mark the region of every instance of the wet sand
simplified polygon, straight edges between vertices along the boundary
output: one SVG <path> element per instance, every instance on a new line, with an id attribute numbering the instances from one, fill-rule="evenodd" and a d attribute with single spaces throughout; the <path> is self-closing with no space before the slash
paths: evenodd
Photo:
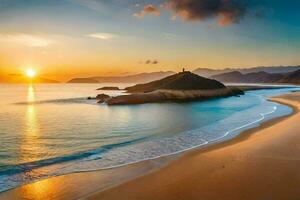
<path id="1" fill-rule="evenodd" d="M 197 149 L 184 154 L 178 158 L 162 158 L 139 163 L 117 169 L 73 174 L 46 179 L 11 190 L 0 194 L 0 199 L 72 199 L 100 199 L 115 200 L 123 199 L 158 200 L 162 199 L 167 200 L 184 200 L 203 199 L 208 200 L 212 199 L 233 200 L 237 199 L 241 200 L 292 199 L 298 200 L 300 195 L 300 133 L 300 114 L 298 110 L 300 106 L 300 93 L 291 93 L 271 100 L 292 106 L 296 111 L 293 115 L 269 121 L 259 127 L 246 131 L 236 138 L 220 144 L 215 144 L 203 149 Z M 143 177 L 139 175 L 149 173 Z M 171 163 L 168 159 L 174 159 Z"/>
<path id="2" fill-rule="evenodd" d="M 163 168 L 157 171 L 114 188 L 91 195 L 86 199 L 93 200 L 97 199 L 106 200 L 133 200 L 137 199 L 142 200 L 199 200 L 203 199 L 208 200 L 266 200 L 270 199 L 275 200 L 299 200 L 300 195 L 300 114 L 298 111 L 300 107 L 300 93 L 293 93 L 272 99 L 272 100 L 295 107 L 295 114 L 287 118 L 266 123 L 258 128 L 246 132 L 236 139 L 218 146 L 209 148 L 204 150 L 197 150 L 187 154 Z"/>

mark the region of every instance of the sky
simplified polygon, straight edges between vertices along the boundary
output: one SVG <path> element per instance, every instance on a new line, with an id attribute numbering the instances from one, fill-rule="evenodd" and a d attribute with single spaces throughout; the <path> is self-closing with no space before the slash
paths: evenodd
<path id="1" fill-rule="evenodd" d="M 73 77 L 125 75 L 143 72 L 164 71 L 179 71 L 182 67 L 191 70 L 201 67 L 205 67 L 214 69 L 262 66 L 299 65 L 300 61 L 299 51 L 300 47 L 300 1 L 295 0 L 151 0 L 7 0 L 0 0 L 0 76 L 23 73 L 29 68 L 35 69 L 41 76 L 58 80 L 65 81 Z"/>

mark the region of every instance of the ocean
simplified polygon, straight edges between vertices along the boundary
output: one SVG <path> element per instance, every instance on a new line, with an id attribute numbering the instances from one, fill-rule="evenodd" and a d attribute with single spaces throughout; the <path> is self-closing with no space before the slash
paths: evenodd
<path id="1" fill-rule="evenodd" d="M 78 172 L 115 168 L 145 160 L 176 154 L 198 147 L 231 139 L 237 136 L 243 131 L 257 126 L 263 122 L 275 118 L 291 114 L 293 110 L 287 106 L 268 101 L 267 98 L 299 89 L 295 88 L 249 91 L 244 96 L 215 99 L 201 102 L 177 103 L 163 103 L 110 107 L 103 104 L 98 104 L 93 100 L 87 100 L 87 96 L 94 96 L 100 93 L 106 93 L 110 95 L 119 95 L 123 91 L 95 91 L 99 87 L 111 85 L 123 88 L 130 85 L 126 84 L 39 84 L 35 85 L 9 84 L 0 84 L 0 191 L 4 191 L 21 185 L 49 177 Z"/>

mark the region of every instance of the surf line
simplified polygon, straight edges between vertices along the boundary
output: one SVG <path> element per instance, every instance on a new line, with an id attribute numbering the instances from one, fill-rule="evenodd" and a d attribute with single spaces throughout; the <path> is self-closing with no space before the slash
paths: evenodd
<path id="1" fill-rule="evenodd" d="M 277 108 L 277 106 L 274 106 L 272 110 L 272 111 L 265 113 L 260 113 L 260 117 L 261 116 L 259 119 L 241 126 L 226 132 L 224 135 L 215 139 L 208 141 L 201 139 L 203 142 L 202 144 L 196 145 L 192 147 L 180 150 L 165 154 L 163 154 L 156 156 L 146 158 L 135 161 L 130 162 L 112 166 L 101 168 L 93 170 L 83 170 L 79 172 L 84 172 L 100 170 L 105 170 L 117 168 L 129 165 L 134 164 L 145 161 L 149 160 L 153 160 L 158 158 L 170 156 L 178 154 L 194 149 L 208 144 L 211 142 L 213 142 L 218 141 L 227 136 L 231 133 L 247 127 L 260 122 L 264 120 L 266 116 L 276 112 Z"/>
<path id="2" fill-rule="evenodd" d="M 241 126 L 228 131 L 222 136 L 211 140 L 209 141 L 202 139 L 203 143 L 196 145 L 192 147 L 176 151 L 169 153 L 163 154 L 156 156 L 146 158 L 130 162 L 112 166 L 99 168 L 95 169 L 87 170 L 79 170 L 75 172 L 71 172 L 73 173 L 86 172 L 90 172 L 100 170 L 106 170 L 113 169 L 125 166 L 134 164 L 145 161 L 158 159 L 159 158 L 170 156 L 178 154 L 197 148 L 208 144 L 211 142 L 215 142 L 220 140 L 225 137 L 226 137 L 231 133 L 247 127 L 260 122 L 264 120 L 266 115 L 267 116 L 277 111 L 277 106 L 274 106 L 272 111 L 266 113 L 262 113 L 258 114 L 261 116 L 259 119 Z"/>
<path id="3" fill-rule="evenodd" d="M 236 128 L 228 131 L 222 136 L 209 141 L 207 142 L 212 142 L 220 140 L 225 137 L 226 137 L 231 133 L 247 127 L 260 122 L 264 120 L 265 118 L 265 116 L 269 115 L 275 112 L 276 112 L 277 108 L 277 106 L 274 106 L 272 111 L 265 113 L 260 113 L 260 117 L 261 116 L 259 119 L 249 123 Z"/>

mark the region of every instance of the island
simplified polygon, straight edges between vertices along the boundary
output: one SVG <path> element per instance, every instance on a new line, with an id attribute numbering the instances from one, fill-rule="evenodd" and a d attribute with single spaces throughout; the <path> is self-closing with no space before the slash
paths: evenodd
<path id="1" fill-rule="evenodd" d="M 138 84 L 134 86 L 125 88 L 126 92 L 131 94 L 126 95 L 122 95 L 114 97 L 104 98 L 106 99 L 99 102 L 101 103 L 105 103 L 109 105 L 119 105 L 138 104 L 151 103 L 174 102 L 196 101 L 203 100 L 221 97 L 226 97 L 245 94 L 242 90 L 234 87 L 227 87 L 220 82 L 212 79 L 205 78 L 191 72 L 182 70 L 184 71 L 159 80 L 143 84 Z"/>
<path id="2" fill-rule="evenodd" d="M 96 90 L 120 90 L 120 88 L 118 87 L 111 86 L 107 86 L 105 87 L 99 88 Z"/>

